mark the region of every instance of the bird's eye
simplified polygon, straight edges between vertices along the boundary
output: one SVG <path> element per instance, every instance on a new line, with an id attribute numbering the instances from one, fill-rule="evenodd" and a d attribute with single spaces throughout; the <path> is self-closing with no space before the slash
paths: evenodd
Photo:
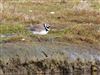
<path id="1" fill-rule="evenodd" d="M 50 28 L 50 26 L 46 27 L 49 28 Z"/>
<path id="2" fill-rule="evenodd" d="M 47 28 L 49 28 L 48 26 Z"/>

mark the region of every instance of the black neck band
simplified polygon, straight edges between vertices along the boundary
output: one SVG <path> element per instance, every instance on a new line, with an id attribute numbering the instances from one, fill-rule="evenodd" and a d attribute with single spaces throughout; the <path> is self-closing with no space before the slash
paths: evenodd
<path id="1" fill-rule="evenodd" d="M 48 28 L 44 25 L 45 30 L 48 31 Z"/>

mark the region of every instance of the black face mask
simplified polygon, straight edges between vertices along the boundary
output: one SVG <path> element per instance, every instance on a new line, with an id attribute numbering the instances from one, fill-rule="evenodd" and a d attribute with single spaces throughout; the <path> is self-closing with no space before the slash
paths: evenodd
<path id="1" fill-rule="evenodd" d="M 44 25 L 45 30 L 48 31 L 48 30 L 50 26 L 48 26 L 48 27 Z"/>

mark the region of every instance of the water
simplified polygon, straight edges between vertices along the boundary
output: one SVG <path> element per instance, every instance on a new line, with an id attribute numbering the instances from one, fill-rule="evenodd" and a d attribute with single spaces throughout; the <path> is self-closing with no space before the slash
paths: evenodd
<path id="1" fill-rule="evenodd" d="M 57 72 L 59 73 L 54 73 L 42 74 L 35 74 L 38 75 L 100 75 L 100 73 L 96 72 L 88 73 L 77 72 L 71 73 L 61 73 Z"/>
<path id="2" fill-rule="evenodd" d="M 100 71 L 98 74 L 98 72 L 88 73 L 77 72 L 71 73 L 58 73 L 60 72 L 56 73 L 45 73 L 47 74 L 43 73 L 34 73 L 28 72 L 30 73 L 7 73 L 4 75 L 100 75 Z M 0 74 L 1 75 L 2 75 L 4 74 Z"/>
<path id="3" fill-rule="evenodd" d="M 29 75 L 100 75 L 100 73 L 96 72 L 88 73 L 77 72 L 71 73 L 61 73 L 57 72 L 55 73 L 45 73 L 47 74 L 43 73 L 29 73 Z M 27 74 L 26 73 L 26 75 L 27 75 Z"/>

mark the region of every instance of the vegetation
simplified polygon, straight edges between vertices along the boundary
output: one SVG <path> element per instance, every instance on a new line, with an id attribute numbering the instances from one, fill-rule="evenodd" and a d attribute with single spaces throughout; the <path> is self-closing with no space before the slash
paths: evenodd
<path id="1" fill-rule="evenodd" d="M 25 74 L 29 75 L 38 73 L 39 74 L 46 74 L 48 72 L 52 73 L 56 72 L 69 73 L 67 72 L 86 71 L 99 71 L 100 69 L 100 62 L 99 58 L 100 52 L 99 54 L 100 47 L 99 49 L 100 43 L 100 2 L 96 0 L 88 0 L 88 2 L 86 5 L 82 4 L 82 6 L 80 1 L 81 0 L 30 0 L 0 0 L 0 49 L 1 47 L 0 54 L 0 74 L 19 74 L 17 73 Z M 28 27 L 32 24 L 38 24 L 41 23 L 48 23 L 51 25 L 51 29 L 49 33 L 46 35 L 42 36 L 38 35 L 34 35 L 29 31 Z M 80 44 L 78 45 L 76 47 L 76 44 Z M 81 47 L 84 43 L 85 45 Z M 68 59 L 67 55 L 68 56 L 70 57 Z M 71 43 L 75 43 L 74 45 Z M 88 5 L 89 2 L 90 5 Z M 85 6 L 87 7 L 83 7 L 83 6 Z M 75 60 L 72 59 L 76 58 L 75 59 Z M 8 42 L 13 42 L 11 43 Z M 92 47 L 93 49 L 90 48 Z"/>
<path id="2" fill-rule="evenodd" d="M 90 0 L 91 6 L 90 8 L 93 8 L 93 10 L 90 9 L 86 10 L 83 9 L 83 10 L 78 11 L 72 8 L 76 6 L 77 7 L 78 2 L 79 4 L 79 0 L 71 1 L 73 2 L 61 0 L 65 2 L 64 3 L 60 3 L 52 2 L 49 3 L 44 1 L 43 3 L 36 3 L 28 1 L 24 3 L 22 2 L 17 3 L 17 1 L 15 2 L 5 1 L 4 4 L 4 9 L 2 13 L 0 13 L 0 34 L 18 34 L 15 36 L 17 36 L 16 38 L 21 39 L 18 37 L 20 37 L 19 35 L 23 36 L 23 38 L 27 38 L 26 37 L 31 40 L 33 39 L 37 39 L 34 37 L 37 37 L 42 40 L 45 39 L 49 40 L 48 37 L 54 39 L 56 41 L 65 42 L 63 41 L 78 43 L 84 42 L 93 44 L 94 43 L 99 43 L 100 41 L 100 13 L 98 12 L 100 7 L 100 3 L 96 4 L 96 2 L 91 2 Z M 47 23 L 51 24 L 51 30 L 48 35 L 44 36 L 36 36 L 32 35 L 30 31 L 26 28 L 32 23 L 33 24 L 43 23 Z M 1 41 L 5 39 L 5 38 L 0 38 Z M 8 37 L 6 37 L 6 41 L 7 41 Z M 8 39 L 13 39 L 12 37 Z M 54 12 L 54 14 L 50 13 L 53 12 Z M 16 41 L 18 39 L 14 40 Z"/>

